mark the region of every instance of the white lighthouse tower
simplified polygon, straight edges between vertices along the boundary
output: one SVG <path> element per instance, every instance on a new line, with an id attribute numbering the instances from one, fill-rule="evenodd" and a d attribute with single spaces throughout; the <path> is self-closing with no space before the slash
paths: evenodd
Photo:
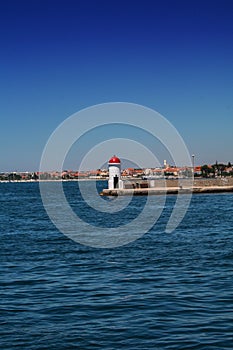
<path id="1" fill-rule="evenodd" d="M 115 155 L 109 160 L 108 164 L 109 168 L 109 174 L 108 189 L 122 189 L 123 187 L 123 182 L 121 179 L 121 163 L 120 159 L 116 156 Z"/>

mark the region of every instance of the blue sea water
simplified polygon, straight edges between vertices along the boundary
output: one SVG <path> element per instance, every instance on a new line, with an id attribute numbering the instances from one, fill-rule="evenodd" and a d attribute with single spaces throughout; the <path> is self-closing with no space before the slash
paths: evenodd
<path id="1" fill-rule="evenodd" d="M 0 349 L 112 349 L 142 350 L 151 349 L 217 349 L 233 349 L 233 194 L 210 194 L 194 195 L 188 211 L 183 221 L 175 231 L 169 234 L 165 232 L 165 226 L 175 201 L 175 196 L 167 196 L 166 205 L 160 219 L 150 231 L 141 238 L 127 245 L 111 249 L 98 249 L 78 244 L 59 232 L 50 220 L 43 207 L 37 183 L 0 183 L 0 286 L 1 290 L 0 307 Z M 134 197 L 124 214 L 129 216 L 142 209 L 144 202 L 143 197 Z M 69 182 L 64 185 L 67 196 L 71 198 L 77 187 L 77 183 Z M 90 215 L 97 215 L 83 204 L 82 219 L 95 221 Z M 99 189 L 107 184 L 100 182 Z"/>

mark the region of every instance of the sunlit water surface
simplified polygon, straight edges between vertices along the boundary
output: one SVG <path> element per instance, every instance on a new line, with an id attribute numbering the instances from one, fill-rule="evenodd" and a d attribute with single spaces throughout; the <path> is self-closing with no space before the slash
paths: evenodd
<path id="1" fill-rule="evenodd" d="M 111 249 L 98 249 L 78 244 L 59 232 L 49 219 L 42 205 L 38 183 L 0 183 L 0 246 L 1 250 L 0 279 L 1 290 L 0 307 L 0 349 L 7 349 L 131 349 L 204 349 L 233 349 L 233 194 L 194 195 L 190 206 L 185 218 L 176 230 L 170 234 L 165 233 L 165 227 L 176 197 L 168 195 L 162 215 L 154 227 L 141 238 L 127 245 Z M 96 224 L 98 231 L 103 224 L 109 226 L 110 216 L 98 215 L 83 203 L 80 207 L 80 196 L 77 183 L 69 182 L 64 185 L 65 192 L 74 211 L 78 210 L 82 219 Z M 141 211 L 146 200 L 141 197 L 135 197 L 124 212 L 122 220 L 130 220 Z M 97 184 L 99 190 L 107 184 L 102 182 Z"/>

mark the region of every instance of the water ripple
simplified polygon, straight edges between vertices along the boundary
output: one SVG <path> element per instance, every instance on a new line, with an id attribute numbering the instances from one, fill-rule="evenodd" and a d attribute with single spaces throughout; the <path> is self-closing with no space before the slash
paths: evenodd
<path id="1" fill-rule="evenodd" d="M 38 184 L 1 184 L 0 217 L 1 230 L 0 281 L 1 298 L 0 303 L 0 349 L 106 349 L 144 350 L 149 349 L 219 350 L 232 349 L 233 339 L 233 203 L 233 195 L 198 195 L 194 197 L 184 220 L 173 234 L 164 234 L 165 224 L 174 202 L 174 196 L 168 197 L 162 216 L 156 226 L 145 236 L 129 245 L 110 250 L 102 250 L 78 245 L 57 231 L 48 218 L 40 200 Z M 66 183 L 66 191 L 71 197 L 74 184 Z M 136 198 L 137 204 L 140 210 L 140 198 Z M 129 207 L 127 216 L 132 214 Z"/>

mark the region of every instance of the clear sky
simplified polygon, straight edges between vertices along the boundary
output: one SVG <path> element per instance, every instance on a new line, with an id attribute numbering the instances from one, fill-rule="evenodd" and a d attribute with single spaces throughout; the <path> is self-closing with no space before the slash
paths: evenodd
<path id="1" fill-rule="evenodd" d="M 37 170 L 43 148 L 49 136 L 58 125 L 70 115 L 85 107 L 105 102 L 121 101 L 141 104 L 156 110 L 168 119 L 178 130 L 186 142 L 191 154 L 195 154 L 197 164 L 233 161 L 233 4 L 231 0 L 214 0 L 126 1 L 20 0 L 0 1 L 0 79 L 1 85 L 0 102 L 0 171 L 23 170 Z M 75 169 L 77 160 L 73 159 L 69 165 Z"/>

